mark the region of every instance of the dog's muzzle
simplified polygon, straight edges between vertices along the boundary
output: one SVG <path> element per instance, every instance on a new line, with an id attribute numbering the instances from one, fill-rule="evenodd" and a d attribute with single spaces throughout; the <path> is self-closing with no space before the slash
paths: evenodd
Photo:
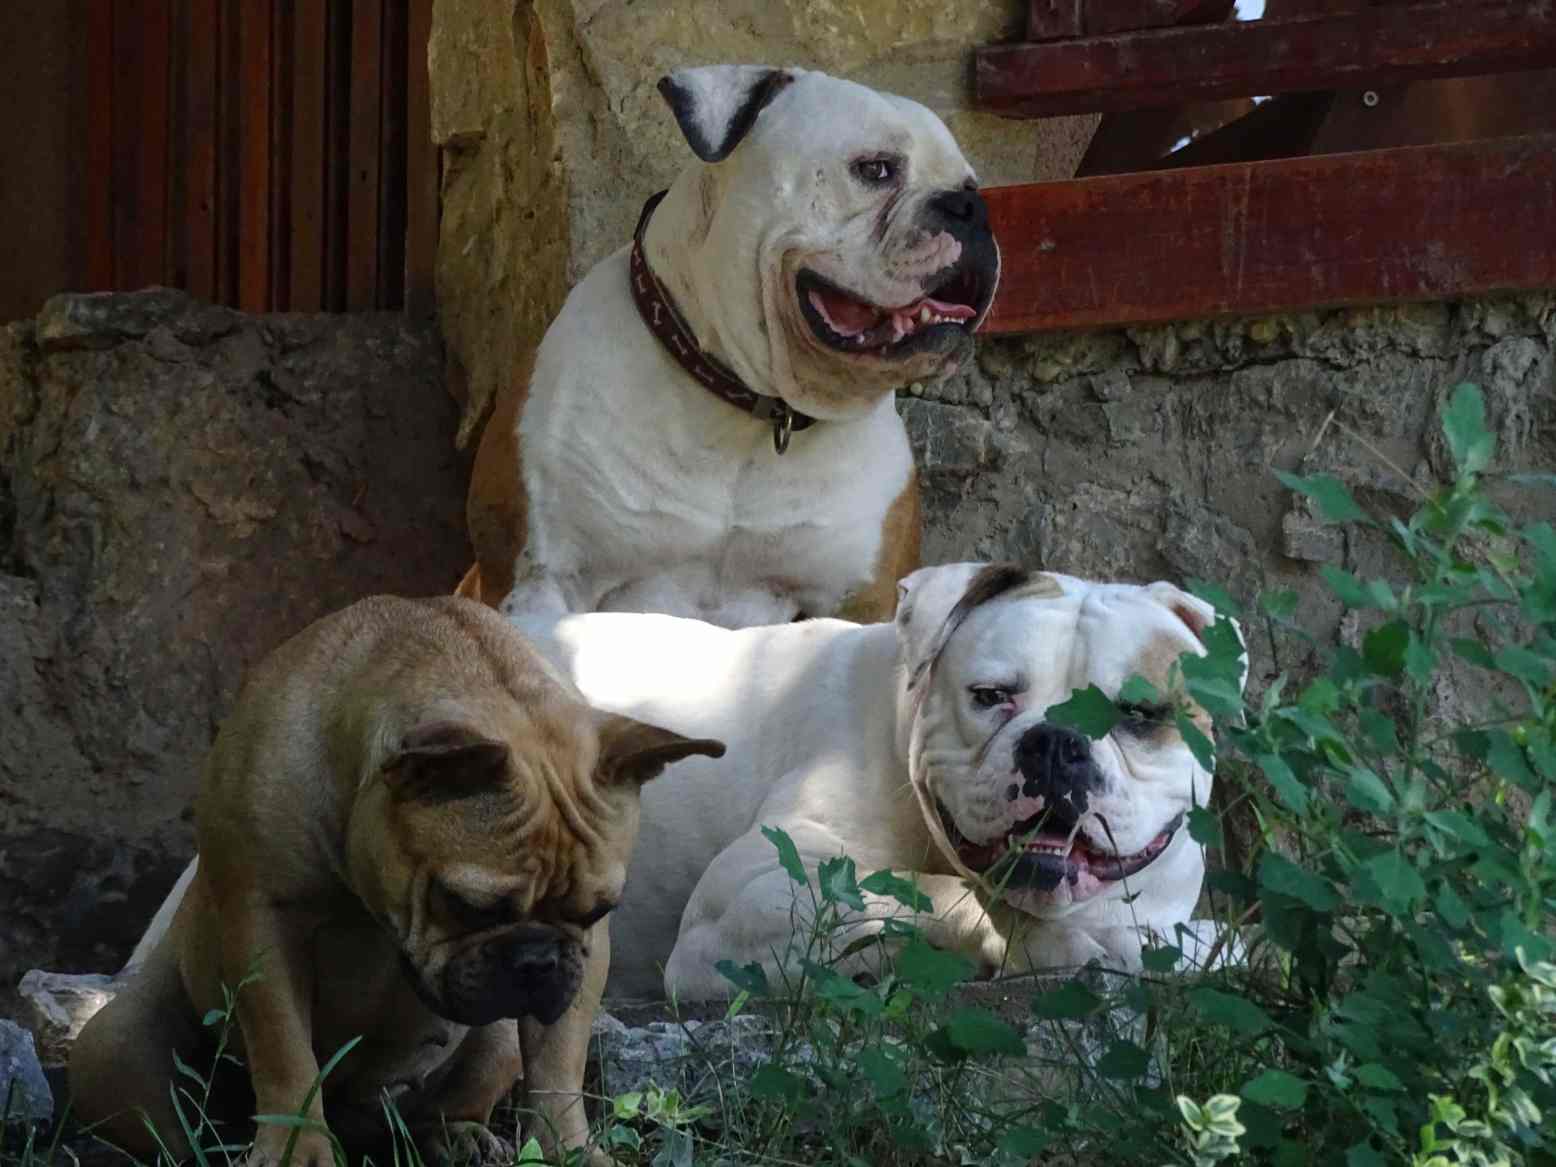
<path id="1" fill-rule="evenodd" d="M 412 961 L 402 956 L 407 975 L 423 1003 L 444 1019 L 473 1028 L 507 1018 L 530 1017 L 544 1025 L 552 1025 L 566 1012 L 581 984 L 586 953 L 581 945 L 557 929 L 527 922 L 467 944 L 445 964 L 437 988 L 429 985 Z"/>

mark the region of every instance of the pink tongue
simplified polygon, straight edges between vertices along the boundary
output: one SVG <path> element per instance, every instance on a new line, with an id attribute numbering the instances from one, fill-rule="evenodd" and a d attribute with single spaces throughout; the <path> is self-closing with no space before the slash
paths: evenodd
<path id="1" fill-rule="evenodd" d="M 851 336 L 864 331 L 877 323 L 881 314 L 869 305 L 832 291 L 818 289 L 811 292 L 811 303 L 838 334 L 845 336 Z"/>

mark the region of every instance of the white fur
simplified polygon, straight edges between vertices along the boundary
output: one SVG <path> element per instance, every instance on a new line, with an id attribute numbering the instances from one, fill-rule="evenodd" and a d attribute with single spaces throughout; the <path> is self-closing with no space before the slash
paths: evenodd
<path id="1" fill-rule="evenodd" d="M 1138 878 L 1116 885 L 1083 903 L 982 907 L 925 798 L 946 800 L 963 829 L 986 819 L 991 835 L 1001 831 L 994 795 L 1011 782 L 1011 754 L 1000 742 L 1088 683 L 1115 693 L 1147 645 L 1167 636 L 1185 652 L 1200 649 L 1175 605 L 1195 602 L 1167 584 L 1144 588 L 1046 576 L 1048 594 L 1033 588 L 977 607 L 950 639 L 922 697 L 905 680 L 979 565 L 923 569 L 909 578 L 898 623 L 861 626 L 830 619 L 732 632 L 664 615 L 594 614 L 527 626 L 525 631 L 560 663 L 592 704 L 728 743 L 724 759 L 689 758 L 644 789 L 641 832 L 621 909 L 613 916 L 611 993 L 705 998 L 731 991 L 712 963 L 723 958 L 774 966 L 792 934 L 794 889 L 760 827 L 779 826 L 792 836 L 808 866 L 845 852 L 856 860 L 860 876 L 881 867 L 914 874 L 936 910 L 921 922 L 936 943 L 964 951 L 990 970 L 1076 964 L 1095 957 L 1128 965 L 1137 962 L 1142 925 L 1165 931 L 1188 918 L 1200 890 L 1204 858 L 1184 829 Z M 1144 846 L 1172 815 L 1208 798 L 1210 779 L 1177 738 L 1149 751 L 1114 741 L 1100 743 L 1096 754 L 1111 783 L 1092 809 L 1107 814 L 1123 854 Z M 1005 732 L 968 705 L 968 686 L 1014 671 L 1022 672 L 1028 688 Z M 894 906 L 869 896 L 876 911 Z"/>
<path id="2" fill-rule="evenodd" d="M 923 106 L 818 73 L 792 69 L 794 80 L 780 91 L 728 159 L 684 170 L 655 212 L 644 243 L 648 260 L 704 348 L 754 389 L 824 421 L 794 435 L 786 455 L 774 453 L 772 426 L 715 397 L 668 355 L 643 325 L 629 293 L 626 248 L 604 260 L 572 292 L 541 346 L 518 426 L 529 531 L 503 611 L 533 617 L 594 610 L 665 612 L 736 628 L 831 612 L 874 578 L 886 512 L 910 481 L 912 454 L 892 400 L 895 387 L 950 372 L 957 361 L 944 353 L 893 361 L 830 349 L 815 339 L 800 312 L 794 279 L 806 266 L 882 306 L 904 306 L 922 296 L 925 281 L 955 255 L 920 223 L 927 199 L 971 181 L 972 171 L 942 122 Z M 713 140 L 760 69 L 724 65 L 677 74 L 679 85 L 699 98 L 691 120 Z M 887 151 L 905 157 L 907 177 L 900 193 L 867 190 L 850 171 L 856 159 Z"/>

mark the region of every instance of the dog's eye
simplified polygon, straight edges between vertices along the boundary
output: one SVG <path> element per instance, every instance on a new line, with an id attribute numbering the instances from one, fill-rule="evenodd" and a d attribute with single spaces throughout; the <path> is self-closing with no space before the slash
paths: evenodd
<path id="1" fill-rule="evenodd" d="M 1117 703 L 1116 707 L 1123 716 L 1120 727 L 1130 732 L 1139 733 L 1147 733 L 1166 723 L 1172 708 L 1165 703 Z"/>
<path id="2" fill-rule="evenodd" d="M 972 701 L 978 707 L 984 709 L 992 709 L 1010 703 L 1013 697 L 1013 691 L 1007 687 L 988 685 L 974 685 L 969 688 Z"/>
<path id="3" fill-rule="evenodd" d="M 852 168 L 854 175 L 867 186 L 883 186 L 895 181 L 899 166 L 898 160 L 888 157 L 865 158 L 854 162 Z"/>
<path id="4" fill-rule="evenodd" d="M 436 886 L 437 896 L 443 911 L 464 927 L 474 930 L 494 927 L 507 921 L 511 911 L 511 904 L 504 898 L 488 904 L 475 903 L 439 882 Z"/>

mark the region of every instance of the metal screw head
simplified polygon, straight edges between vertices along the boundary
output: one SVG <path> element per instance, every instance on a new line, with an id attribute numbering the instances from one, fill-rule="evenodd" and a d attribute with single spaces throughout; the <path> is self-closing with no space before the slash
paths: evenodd
<path id="1" fill-rule="evenodd" d="M 1379 104 L 1380 98 L 1378 93 L 1373 90 L 1367 90 L 1362 95 L 1362 102 L 1365 107 L 1370 108 L 1374 108 Z"/>

